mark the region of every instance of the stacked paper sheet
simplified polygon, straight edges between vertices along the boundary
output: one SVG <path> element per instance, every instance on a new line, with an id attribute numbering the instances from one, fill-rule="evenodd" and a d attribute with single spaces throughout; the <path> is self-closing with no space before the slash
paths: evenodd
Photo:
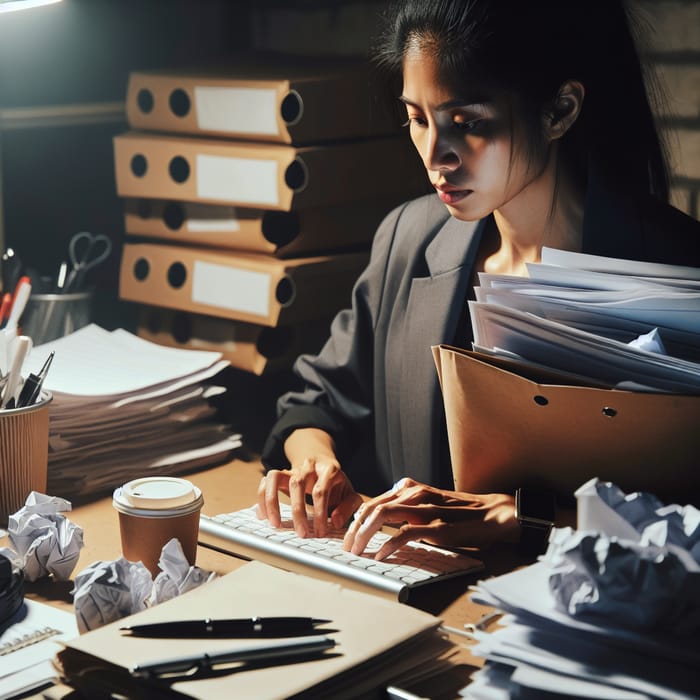
<path id="1" fill-rule="evenodd" d="M 475 349 L 490 353 L 514 356 L 533 363 L 576 374 L 619 388 L 700 394 L 700 272 L 697 268 L 626 261 L 544 248 L 541 263 L 528 265 L 529 277 L 480 274 L 480 286 L 476 288 L 476 301 L 470 302 Z M 652 349 L 636 339 L 654 331 L 661 342 Z"/>
<path id="2" fill-rule="evenodd" d="M 629 700 L 646 698 L 681 699 L 697 698 L 700 661 L 700 605 L 697 594 L 700 571 L 700 512 L 692 506 L 663 505 L 647 493 L 624 494 L 612 484 L 591 480 L 578 491 L 579 530 L 554 529 L 548 550 L 542 560 L 528 567 L 479 583 L 472 597 L 475 601 L 494 606 L 507 613 L 501 628 L 491 633 L 475 632 L 478 643 L 471 651 L 488 659 L 485 667 L 476 673 L 462 695 L 473 699 L 563 697 Z"/>
<path id="3" fill-rule="evenodd" d="M 52 349 L 56 354 L 43 387 L 54 394 L 50 414 L 48 493 L 73 498 L 84 494 L 104 492 L 146 473 L 175 474 L 224 461 L 241 443 L 240 436 L 214 420 L 215 412 L 209 400 L 227 390 L 209 382 L 229 364 L 218 353 L 167 348 L 142 339 L 123 330 L 108 331 L 91 324 L 68 336 L 35 348 L 24 366 L 27 372 L 36 372 Z"/>

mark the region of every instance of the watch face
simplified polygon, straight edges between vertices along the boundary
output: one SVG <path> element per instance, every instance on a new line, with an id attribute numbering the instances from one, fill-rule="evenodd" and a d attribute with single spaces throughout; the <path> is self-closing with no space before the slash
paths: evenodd
<path id="1" fill-rule="evenodd" d="M 552 493 L 542 489 L 530 488 L 525 487 L 519 489 L 516 493 L 516 516 L 519 521 L 531 522 L 533 524 L 551 525 L 554 521 L 555 517 L 555 501 Z"/>

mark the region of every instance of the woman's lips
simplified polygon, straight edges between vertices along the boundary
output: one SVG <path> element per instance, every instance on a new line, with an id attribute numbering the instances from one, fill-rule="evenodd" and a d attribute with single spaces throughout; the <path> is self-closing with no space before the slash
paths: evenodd
<path id="1" fill-rule="evenodd" d="M 440 199 L 443 203 L 450 205 L 457 203 L 473 192 L 469 189 L 457 189 L 436 187 L 437 192 Z"/>

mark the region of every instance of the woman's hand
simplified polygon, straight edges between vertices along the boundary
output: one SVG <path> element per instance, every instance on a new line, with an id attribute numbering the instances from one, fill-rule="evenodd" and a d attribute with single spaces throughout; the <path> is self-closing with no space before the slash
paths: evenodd
<path id="1" fill-rule="evenodd" d="M 279 491 L 290 497 L 294 530 L 299 537 L 305 537 L 309 534 L 306 506 L 306 495 L 311 494 L 313 501 L 314 536 L 321 537 L 326 536 L 328 516 L 336 529 L 343 527 L 363 500 L 355 490 L 336 458 L 332 440 L 328 434 L 318 429 L 306 428 L 294 431 L 285 442 L 285 451 L 292 466 L 285 470 L 270 470 L 262 479 L 258 488 L 258 517 L 267 518 L 274 527 L 281 527 L 279 500 Z"/>
<path id="2" fill-rule="evenodd" d="M 518 542 L 519 528 L 515 515 L 514 497 L 506 494 L 474 494 L 437 489 L 409 479 L 402 479 L 395 488 L 363 504 L 359 509 L 344 539 L 344 549 L 358 555 L 362 554 L 371 538 L 383 525 L 403 523 L 395 536 L 385 542 L 376 554 L 374 559 L 383 559 L 410 540 L 421 540 L 438 546 L 457 547 L 484 547 L 498 541 Z"/>

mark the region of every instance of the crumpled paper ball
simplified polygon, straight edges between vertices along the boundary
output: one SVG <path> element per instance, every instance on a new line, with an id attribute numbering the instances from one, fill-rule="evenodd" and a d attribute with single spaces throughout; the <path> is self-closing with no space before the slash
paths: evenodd
<path id="1" fill-rule="evenodd" d="M 51 574 L 56 580 L 68 580 L 77 562 L 83 543 L 83 529 L 66 518 L 62 513 L 72 510 L 72 504 L 67 500 L 32 491 L 29 495 L 23 507 L 8 518 L 8 537 L 14 549 L 3 548 L 0 552 L 12 561 L 15 566 L 23 570 L 26 581 L 34 581 Z"/>
<path id="2" fill-rule="evenodd" d="M 150 595 L 153 581 L 150 572 L 141 562 L 130 562 L 123 558 L 113 561 L 97 561 L 76 575 L 73 593 L 77 625 L 81 633 L 117 620 L 146 608 L 146 603 Z"/>
<path id="3" fill-rule="evenodd" d="M 661 547 L 668 545 L 674 545 L 686 551 L 700 564 L 700 510 L 691 505 L 665 504 L 654 495 L 644 492 L 635 492 L 628 495 L 612 483 L 595 480 L 591 486 L 602 503 L 632 526 L 639 535 L 639 541 L 643 544 L 651 544 Z"/>
<path id="4" fill-rule="evenodd" d="M 612 483 L 592 479 L 576 491 L 579 513 L 579 531 L 563 528 L 553 530 L 543 561 L 550 569 L 549 586 L 559 608 L 571 615 L 600 620 L 638 631 L 663 631 L 676 634 L 689 634 L 700 631 L 700 511 L 692 506 L 665 505 L 653 495 L 642 492 L 627 494 Z"/>
<path id="5" fill-rule="evenodd" d="M 97 561 L 76 576 L 73 597 L 78 629 L 82 633 L 120 619 L 172 598 L 215 578 L 216 574 L 189 564 L 182 550 L 179 540 L 172 538 L 162 548 L 159 563 L 161 571 L 154 580 L 150 572 L 142 562 L 131 562 L 123 558 L 113 561 Z"/>
<path id="6" fill-rule="evenodd" d="M 590 532 L 576 532 L 565 527 L 553 532 L 545 559 L 552 570 L 548 581 L 558 607 L 570 615 L 595 620 L 600 620 L 638 631 L 655 630 L 678 634 L 690 634 L 700 630 L 700 571 L 687 569 L 688 559 L 675 548 L 641 544 Z"/>
<path id="7" fill-rule="evenodd" d="M 166 543 L 162 549 L 158 565 L 161 571 L 154 580 L 150 599 L 150 605 L 155 605 L 175 597 L 215 578 L 217 574 L 204 570 L 199 567 L 190 565 L 185 556 L 178 538 L 173 538 Z"/>

